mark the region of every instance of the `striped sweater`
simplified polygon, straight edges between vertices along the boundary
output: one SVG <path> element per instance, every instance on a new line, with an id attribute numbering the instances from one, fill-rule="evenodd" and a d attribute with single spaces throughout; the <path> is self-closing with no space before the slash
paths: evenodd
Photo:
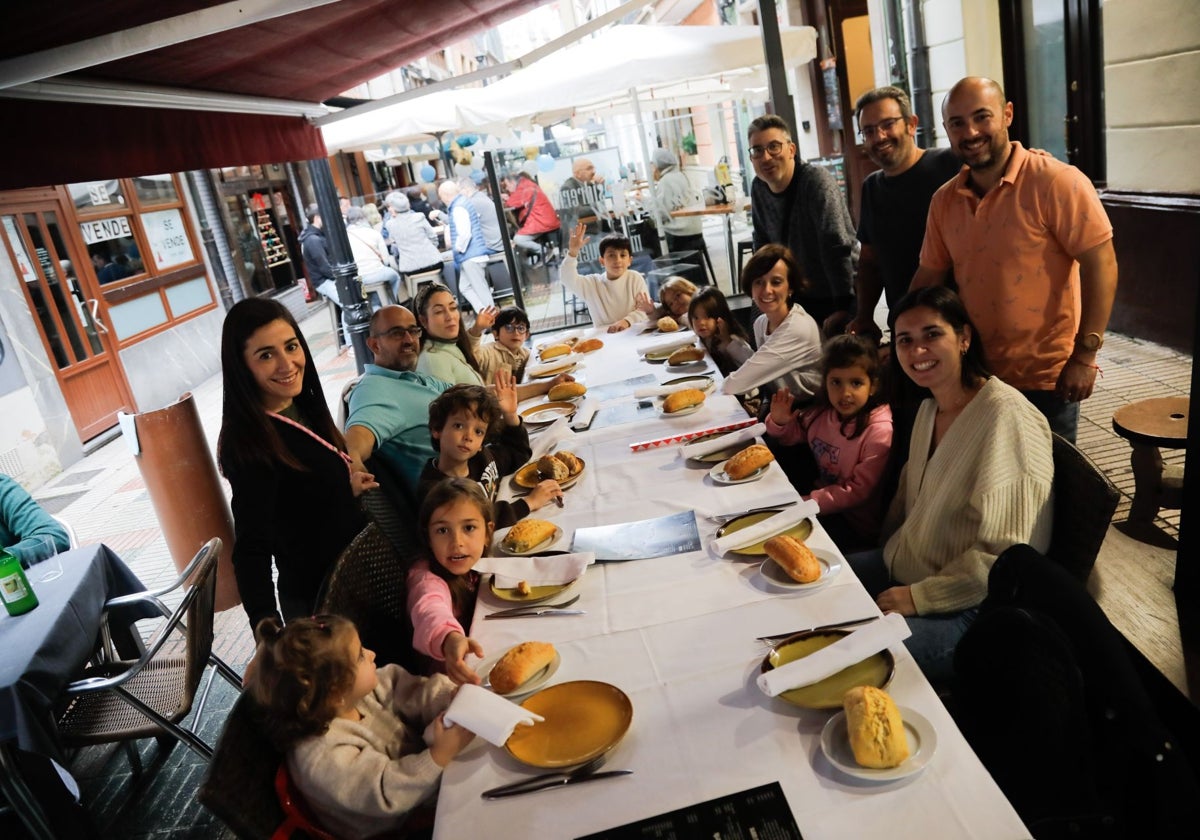
<path id="1" fill-rule="evenodd" d="M 931 456 L 930 449 L 938 404 L 930 398 L 920 406 L 911 437 L 910 454 L 884 526 L 884 559 L 893 579 L 910 586 L 918 615 L 960 611 L 978 605 L 986 595 L 988 573 L 998 554 L 1013 544 L 1026 543 L 1045 553 L 1051 539 L 1053 467 L 1051 436 L 1046 420 L 1019 392 L 992 376 L 953 423 Z"/>

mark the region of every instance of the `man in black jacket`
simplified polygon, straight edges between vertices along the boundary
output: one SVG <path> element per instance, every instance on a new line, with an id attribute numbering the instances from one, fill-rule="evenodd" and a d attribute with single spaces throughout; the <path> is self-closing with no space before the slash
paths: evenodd
<path id="1" fill-rule="evenodd" d="M 332 302 L 337 309 L 339 320 L 343 325 L 337 337 L 339 346 L 346 345 L 344 322 L 332 266 L 329 259 L 328 244 L 318 206 L 312 203 L 306 209 L 305 213 L 308 224 L 300 234 L 301 251 L 307 273 L 314 290 Z"/>

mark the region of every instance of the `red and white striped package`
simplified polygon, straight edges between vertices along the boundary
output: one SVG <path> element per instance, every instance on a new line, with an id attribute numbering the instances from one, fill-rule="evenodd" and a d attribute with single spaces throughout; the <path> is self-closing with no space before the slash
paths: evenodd
<path id="1" fill-rule="evenodd" d="M 752 417 L 746 420 L 708 429 L 678 434 L 666 438 L 630 444 L 631 450 L 635 452 L 648 450 L 670 445 L 685 443 L 708 435 L 732 431 L 753 425 L 758 421 Z"/>

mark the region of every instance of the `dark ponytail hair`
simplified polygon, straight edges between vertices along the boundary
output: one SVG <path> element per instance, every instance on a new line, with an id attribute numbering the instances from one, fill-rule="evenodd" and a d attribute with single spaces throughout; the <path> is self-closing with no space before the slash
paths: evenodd
<path id="1" fill-rule="evenodd" d="M 448 287 L 439 283 L 431 283 L 422 287 L 415 298 L 414 305 L 415 313 L 423 329 L 422 350 L 428 347 L 432 342 L 445 339 L 438 339 L 432 336 L 431 332 L 421 321 L 428 317 L 426 310 L 433 295 L 440 292 L 445 292 L 457 301 L 453 293 Z M 461 352 L 468 365 L 478 374 L 482 377 L 482 371 L 474 355 L 460 311 L 460 320 L 458 334 L 454 342 Z"/>

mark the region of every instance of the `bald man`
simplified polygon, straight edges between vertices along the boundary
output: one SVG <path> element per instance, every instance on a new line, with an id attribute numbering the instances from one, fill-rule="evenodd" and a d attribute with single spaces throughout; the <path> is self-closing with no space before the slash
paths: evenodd
<path id="1" fill-rule="evenodd" d="M 593 162 L 586 158 L 578 158 L 573 161 L 571 177 L 564 180 L 560 187 L 559 198 L 559 215 L 563 230 L 573 230 L 579 219 L 594 216 L 594 220 L 587 222 L 589 232 L 597 232 L 601 229 L 600 221 L 605 215 L 605 189 L 603 177 L 597 174 Z"/>
<path id="2" fill-rule="evenodd" d="M 967 167 L 934 194 L 913 288 L 945 283 L 951 273 L 981 338 L 991 371 L 1020 391 L 1046 416 L 1053 430 L 1074 442 L 1080 401 L 1091 395 L 1097 372 L 1096 355 L 1102 344 L 1116 290 L 1117 267 L 1110 223 L 1093 185 L 1081 171 L 1049 156 L 1033 155 L 1007 135 L 1014 109 L 995 80 L 968 76 L 954 85 L 943 104 L 942 117 L 951 145 Z"/>

